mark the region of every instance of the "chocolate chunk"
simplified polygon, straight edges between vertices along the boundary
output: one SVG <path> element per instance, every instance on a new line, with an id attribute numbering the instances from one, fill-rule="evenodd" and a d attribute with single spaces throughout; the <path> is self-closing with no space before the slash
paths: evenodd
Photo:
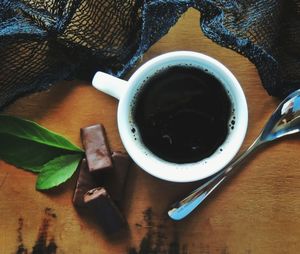
<path id="1" fill-rule="evenodd" d="M 84 201 L 88 207 L 90 207 L 94 212 L 100 224 L 105 232 L 109 234 L 117 233 L 121 229 L 126 225 L 125 219 L 123 217 L 121 213 L 110 197 L 106 190 L 102 187 L 98 187 L 88 191 L 84 196 Z"/>
<path id="2" fill-rule="evenodd" d="M 112 155 L 112 159 L 114 167 L 111 172 L 107 176 L 104 182 L 105 187 L 111 195 L 112 199 L 118 203 L 120 203 L 123 197 L 124 193 L 124 188 L 126 183 L 129 167 L 131 163 L 131 159 L 127 153 L 119 152 L 113 152 Z"/>
<path id="3" fill-rule="evenodd" d="M 89 171 L 86 159 L 82 159 L 82 160 L 79 167 L 79 173 L 76 185 L 73 196 L 73 205 L 81 207 L 85 205 L 85 203 L 83 201 L 83 197 L 85 193 L 94 188 L 98 186 L 97 185 L 95 181 Z"/>
<path id="4" fill-rule="evenodd" d="M 108 144 L 105 133 L 104 127 L 99 124 L 95 125 L 84 128 L 81 129 L 81 137 L 83 145 L 85 149 L 85 152 L 89 169 L 91 173 L 101 173 L 112 168 L 112 163 L 110 150 Z"/>

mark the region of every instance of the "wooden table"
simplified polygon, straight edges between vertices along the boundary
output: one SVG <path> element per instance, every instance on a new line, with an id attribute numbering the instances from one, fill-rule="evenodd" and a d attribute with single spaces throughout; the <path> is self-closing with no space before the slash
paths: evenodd
<path id="1" fill-rule="evenodd" d="M 167 218 L 166 211 L 170 203 L 196 187 L 200 183 L 182 184 L 170 183 L 156 179 L 135 166 L 131 168 L 124 200 L 123 211 L 128 221 L 129 229 L 126 233 L 112 239 L 106 237 L 92 219 L 76 212 L 71 202 L 76 176 L 58 190 L 47 193 L 42 193 L 35 190 L 36 175 L 16 168 L 0 161 L 0 253 L 36 253 L 32 249 L 38 239 L 42 245 L 44 240 L 57 246 L 56 253 L 117 254 L 128 253 L 131 247 L 131 253 L 208 253 L 237 254 L 300 253 L 300 196 L 299 138 L 295 136 L 269 146 L 254 156 L 243 166 L 243 170 L 211 198 L 204 205 L 185 220 L 176 223 Z M 80 127 L 102 122 L 106 128 L 112 150 L 124 150 L 116 127 L 116 100 L 95 90 L 88 82 L 75 81 L 73 82 L 62 82 L 45 92 L 34 94 L 18 100 L 7 108 L 4 112 L 33 120 L 67 137 L 77 145 L 81 145 L 79 134 Z M 199 12 L 190 9 L 169 33 L 151 48 L 144 56 L 141 63 L 168 51 L 179 50 L 191 50 L 201 52 L 216 58 L 227 66 L 235 75 L 242 85 L 248 101 L 249 111 L 249 128 L 242 150 L 251 144 L 278 103 L 276 99 L 269 97 L 263 88 L 254 65 L 241 55 L 217 45 L 205 37 L 199 28 Z M 22 251 L 21 243 L 28 252 Z M 139 249 L 143 239 L 143 250 Z"/>

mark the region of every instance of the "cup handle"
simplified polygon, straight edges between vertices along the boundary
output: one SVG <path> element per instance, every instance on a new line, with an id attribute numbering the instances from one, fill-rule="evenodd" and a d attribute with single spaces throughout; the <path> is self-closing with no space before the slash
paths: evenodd
<path id="1" fill-rule="evenodd" d="M 119 100 L 120 100 L 121 97 L 125 92 L 128 87 L 128 81 L 123 80 L 115 77 L 106 73 L 99 71 L 94 75 L 92 82 L 92 84 L 96 89 L 101 91 Z"/>

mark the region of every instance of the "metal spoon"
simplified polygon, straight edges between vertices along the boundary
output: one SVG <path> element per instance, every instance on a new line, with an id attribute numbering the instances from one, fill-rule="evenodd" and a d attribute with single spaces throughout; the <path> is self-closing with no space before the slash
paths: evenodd
<path id="1" fill-rule="evenodd" d="M 235 172 L 239 169 L 239 165 L 255 150 L 262 145 L 288 135 L 300 132 L 300 88 L 289 95 L 279 104 L 278 108 L 274 111 L 269 120 L 258 137 L 249 148 L 231 162 L 228 166 L 223 169 L 208 181 L 192 192 L 185 198 L 173 204 L 168 212 L 169 217 L 174 220 L 180 220 L 184 218 L 188 215 L 212 193 L 218 187 Z"/>

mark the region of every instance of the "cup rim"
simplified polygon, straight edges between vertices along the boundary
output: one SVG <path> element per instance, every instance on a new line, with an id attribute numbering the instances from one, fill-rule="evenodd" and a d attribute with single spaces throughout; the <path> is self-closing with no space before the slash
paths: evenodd
<path id="1" fill-rule="evenodd" d="M 226 166 L 234 157 L 238 152 L 243 142 L 246 135 L 248 123 L 248 109 L 245 95 L 239 83 L 235 77 L 222 63 L 211 57 L 197 52 L 187 51 L 175 51 L 160 55 L 146 62 L 135 71 L 128 82 L 128 88 L 120 99 L 117 117 L 119 133 L 124 146 L 131 157 L 139 167 L 151 175 L 164 180 L 174 182 L 191 182 L 201 180 L 213 175 Z M 164 161 L 153 154 L 139 142 L 132 137 L 131 128 L 133 127 L 128 123 L 133 120 L 127 115 L 130 111 L 131 98 L 141 84 L 141 80 L 145 80 L 145 74 L 154 66 L 153 70 L 158 70 L 160 65 L 165 66 L 167 61 L 178 61 L 181 59 L 191 59 L 198 62 L 200 60 L 208 63 L 226 76 L 228 84 L 232 89 L 229 93 L 234 93 L 234 102 L 237 107 L 235 112 L 238 124 L 235 125 L 234 136 L 230 138 L 226 138 L 225 142 L 226 152 L 221 152 L 212 157 L 193 163 L 178 164 Z"/>

